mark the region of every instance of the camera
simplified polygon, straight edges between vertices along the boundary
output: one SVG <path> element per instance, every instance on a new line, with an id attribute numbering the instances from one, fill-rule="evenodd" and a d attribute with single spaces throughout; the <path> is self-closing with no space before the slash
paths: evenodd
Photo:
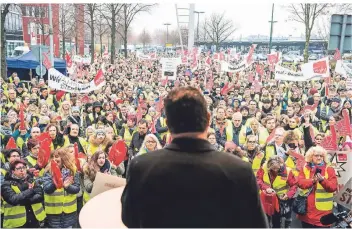
<path id="1" fill-rule="evenodd" d="M 321 174 L 322 170 L 319 168 L 318 167 L 315 171 L 315 174 L 319 174 L 317 173 Z"/>

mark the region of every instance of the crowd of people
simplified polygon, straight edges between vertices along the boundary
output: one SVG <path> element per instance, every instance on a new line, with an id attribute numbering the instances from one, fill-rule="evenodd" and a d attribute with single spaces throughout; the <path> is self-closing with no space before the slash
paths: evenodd
<path id="1" fill-rule="evenodd" d="M 323 80 L 304 82 L 277 81 L 267 63 L 256 62 L 246 69 L 237 73 L 222 72 L 219 62 L 212 57 L 210 64 L 205 62 L 208 54 L 201 53 L 195 69 L 191 60 L 178 66 L 176 81 L 162 79 L 161 54 L 156 58 L 142 60 L 132 53 L 127 59 L 117 56 L 112 65 L 109 60 L 98 56 L 92 65 L 77 65 L 76 73 L 69 76 L 77 82 L 86 83 L 92 80 L 103 63 L 106 83 L 103 87 L 87 94 L 66 93 L 49 88 L 46 80 L 33 78 L 28 84 L 20 81 L 21 76 L 14 73 L 5 81 L 1 79 L 1 127 L 1 220 L 2 228 L 28 227 L 79 227 L 78 216 L 82 207 L 90 198 L 96 174 L 100 172 L 125 178 L 128 174 L 129 163 L 136 157 L 162 148 L 173 140 L 167 125 L 162 99 L 175 87 L 191 86 L 199 89 L 205 97 L 211 118 L 208 134 L 208 140 L 216 150 L 234 155 L 251 164 L 258 183 L 263 207 L 273 228 L 289 228 L 292 222 L 294 203 L 298 196 L 307 196 L 307 210 L 297 216 L 303 227 L 327 227 L 320 222 L 320 218 L 333 210 L 333 198 L 339 188 L 334 169 L 330 166 L 329 155 L 322 142 L 328 137 L 334 136 L 334 125 L 346 117 L 342 114 L 347 111 L 348 117 L 352 121 L 352 90 L 346 87 L 346 77 L 332 71 L 329 84 Z M 124 140 L 127 154 L 118 164 L 111 160 L 110 154 L 115 143 Z M 335 139 L 339 151 L 352 151 L 351 136 L 339 136 Z M 49 136 L 50 158 L 44 163 L 38 156 L 44 147 L 43 136 Z M 61 172 L 62 184 L 58 184 L 55 173 L 56 168 Z M 264 71 L 260 76 L 256 71 L 257 65 L 263 66 Z M 298 70 L 300 65 L 291 67 Z M 80 154 L 78 159 L 75 146 Z"/>

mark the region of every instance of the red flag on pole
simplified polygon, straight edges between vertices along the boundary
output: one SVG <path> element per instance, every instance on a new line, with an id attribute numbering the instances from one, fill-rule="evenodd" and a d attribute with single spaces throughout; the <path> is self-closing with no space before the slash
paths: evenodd
<path id="1" fill-rule="evenodd" d="M 101 70 L 100 68 L 97 74 L 94 79 L 94 82 L 96 86 L 97 86 L 103 82 L 104 82 L 104 76 L 102 68 Z"/>
<path id="2" fill-rule="evenodd" d="M 22 130 L 26 130 L 25 124 L 24 109 L 24 104 L 21 104 L 20 106 L 20 110 L 19 114 L 20 124 L 19 129 Z"/>
<path id="3" fill-rule="evenodd" d="M 47 54 L 45 53 L 43 53 L 44 58 L 43 61 L 43 65 L 47 68 L 45 69 L 49 69 L 53 66 L 51 66 L 51 62 Z"/>
<path id="4" fill-rule="evenodd" d="M 66 50 L 65 58 L 67 66 L 68 67 L 70 68 L 72 65 L 72 60 L 68 52 Z"/>
<path id="5" fill-rule="evenodd" d="M 338 48 L 336 48 L 334 56 L 334 60 L 337 60 L 335 61 L 340 60 L 341 60 L 341 54 Z"/>

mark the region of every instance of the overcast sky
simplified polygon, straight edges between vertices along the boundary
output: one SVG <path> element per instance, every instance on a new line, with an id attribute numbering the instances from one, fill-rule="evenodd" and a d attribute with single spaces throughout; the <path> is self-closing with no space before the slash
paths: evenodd
<path id="1" fill-rule="evenodd" d="M 195 11 L 204 11 L 206 14 L 200 14 L 200 22 L 205 16 L 209 16 L 213 13 L 221 13 L 225 12 L 226 17 L 232 20 L 239 29 L 233 34 L 234 38 L 245 37 L 251 35 L 265 35 L 269 36 L 270 32 L 270 23 L 268 22 L 271 18 L 271 14 L 272 4 L 267 2 L 259 3 L 253 3 L 223 2 L 217 5 L 217 1 L 211 1 L 213 2 L 199 3 L 195 4 Z M 176 29 L 177 23 L 175 5 L 171 3 L 160 3 L 152 10 L 151 14 L 145 13 L 138 15 L 132 26 L 134 34 L 138 34 L 145 28 L 152 33 L 157 29 L 166 29 L 165 23 L 171 23 L 169 30 Z M 283 5 L 275 4 L 274 15 L 274 21 L 279 21 L 274 24 L 273 36 L 277 37 L 282 35 L 286 37 L 290 35 L 294 37 L 300 37 L 304 30 L 303 24 L 287 21 L 288 17 L 288 13 L 283 9 Z M 179 4 L 178 7 L 183 8 L 189 7 L 188 4 Z M 195 30 L 197 23 L 197 13 L 195 16 Z M 186 11 L 182 11 L 183 14 Z"/>

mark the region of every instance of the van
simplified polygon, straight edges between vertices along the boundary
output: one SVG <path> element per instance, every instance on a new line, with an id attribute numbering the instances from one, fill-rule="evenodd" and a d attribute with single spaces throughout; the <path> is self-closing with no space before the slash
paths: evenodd
<path id="1" fill-rule="evenodd" d="M 14 50 L 14 51 L 12 56 L 17 57 L 25 54 L 29 52 L 30 50 L 28 46 L 17 46 Z"/>

